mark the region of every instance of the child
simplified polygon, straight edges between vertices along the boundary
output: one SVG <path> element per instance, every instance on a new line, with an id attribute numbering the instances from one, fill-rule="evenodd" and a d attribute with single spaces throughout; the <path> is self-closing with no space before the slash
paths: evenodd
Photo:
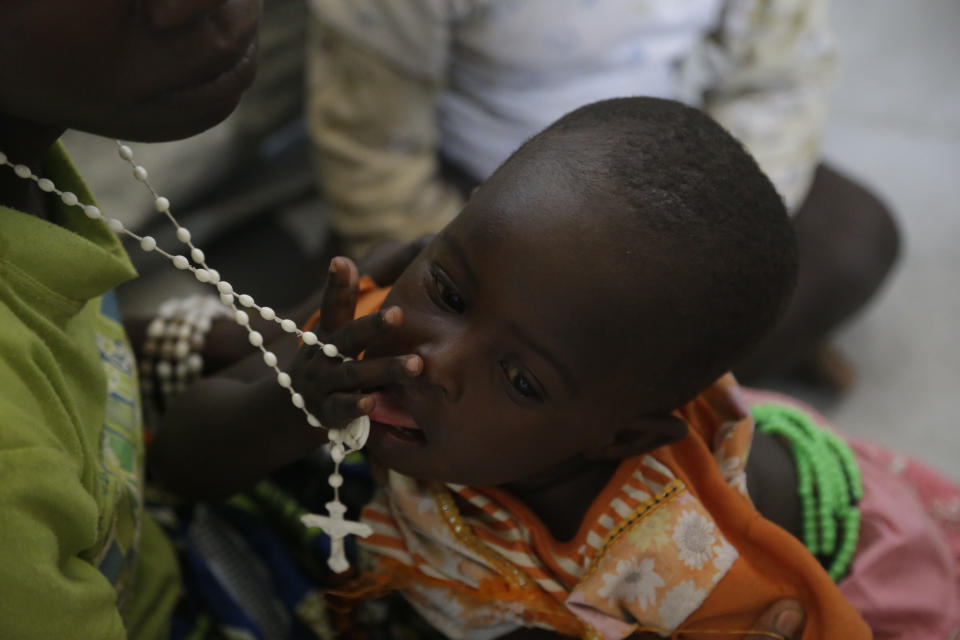
<path id="1" fill-rule="evenodd" d="M 362 543 L 380 585 L 399 590 L 429 623 L 449 637 L 490 638 L 532 627 L 585 637 L 623 638 L 644 631 L 698 638 L 742 634 L 765 606 L 783 595 L 800 599 L 807 611 L 807 638 L 869 638 L 871 631 L 828 574 L 847 580 L 878 634 L 941 638 L 957 626 L 957 542 L 919 515 L 913 541 L 926 549 L 904 578 L 937 591 L 938 601 L 898 608 L 899 597 L 885 598 L 856 572 L 879 570 L 873 552 L 905 548 L 884 522 L 891 514 L 870 506 L 874 467 L 858 469 L 847 449 L 791 409 L 766 408 L 764 425 L 782 438 L 756 433 L 745 396 L 725 370 L 770 327 L 790 297 L 797 263 L 793 237 L 780 198 L 749 156 L 726 132 L 699 112 L 670 101 L 635 98 L 595 103 L 569 114 L 521 147 L 473 196 L 462 212 L 403 273 L 390 291 L 357 286 L 355 272 L 344 259 L 333 262 L 334 286 L 321 320 L 324 339 L 366 355 L 363 361 L 340 366 L 305 350 L 293 376 L 314 409 L 331 426 L 368 412 L 373 422 L 368 454 L 391 469 L 384 489 L 363 515 L 375 533 Z M 862 526 L 857 523 L 861 470 L 867 483 Z M 404 365 L 410 373 L 386 385 L 376 379 Z M 359 312 L 383 311 L 350 324 L 359 292 Z M 794 460 L 784 442 L 815 455 Z M 821 552 L 819 562 L 797 538 L 802 535 Z M 938 480 L 944 495 L 959 496 L 955 488 Z M 819 493 L 804 488 L 812 474 Z"/>

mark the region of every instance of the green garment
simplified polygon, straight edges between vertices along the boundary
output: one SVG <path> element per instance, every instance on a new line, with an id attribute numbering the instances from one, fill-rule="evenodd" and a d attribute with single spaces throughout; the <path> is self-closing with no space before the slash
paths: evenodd
<path id="1" fill-rule="evenodd" d="M 178 591 L 179 579 L 173 547 L 143 509 L 143 450 L 140 402 L 133 354 L 119 320 L 112 288 L 137 275 L 120 243 L 102 222 L 88 219 L 78 208 L 60 205 L 53 217 L 56 224 L 0 206 L 0 639 L 156 639 L 169 637 L 169 619 Z M 85 203 L 93 200 L 59 143 L 50 152 L 42 172 L 62 189 L 72 191 Z"/>

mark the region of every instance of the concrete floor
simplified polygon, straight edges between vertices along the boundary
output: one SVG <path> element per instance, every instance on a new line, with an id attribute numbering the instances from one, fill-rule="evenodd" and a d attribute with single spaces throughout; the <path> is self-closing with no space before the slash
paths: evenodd
<path id="1" fill-rule="evenodd" d="M 904 254 L 896 274 L 869 310 L 838 335 L 840 345 L 859 370 L 859 384 L 842 398 L 830 398 L 799 387 L 789 389 L 823 411 L 841 429 L 882 441 L 929 461 L 960 480 L 960 425 L 953 401 L 960 407 L 960 287 L 955 280 L 960 274 L 960 102 L 960 4 L 955 0 L 921 0 L 909 4 L 900 0 L 835 0 L 831 13 L 841 55 L 842 73 L 835 95 L 825 143 L 827 160 L 871 186 L 897 212 L 904 234 Z M 192 144 L 159 145 L 149 153 L 176 158 L 178 182 L 164 185 L 166 194 L 188 191 L 198 174 L 221 168 L 224 157 L 200 157 L 195 148 L 220 144 L 230 124 L 207 133 Z M 101 170 L 98 163 L 84 162 L 89 179 L 105 204 L 114 193 L 116 202 L 132 202 L 120 193 L 136 186 L 110 163 Z M 102 157 L 95 141 L 74 137 L 67 141 L 72 150 L 92 146 L 90 158 Z M 148 286 L 145 293 L 155 306 L 166 286 Z M 136 211 L 127 211 L 128 220 L 143 217 Z"/>

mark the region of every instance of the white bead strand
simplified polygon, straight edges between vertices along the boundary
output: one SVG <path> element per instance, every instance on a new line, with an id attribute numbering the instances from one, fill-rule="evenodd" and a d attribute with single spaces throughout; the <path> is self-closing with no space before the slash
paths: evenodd
<path id="1" fill-rule="evenodd" d="M 321 427 L 319 420 L 306 409 L 303 396 L 292 388 L 290 376 L 278 368 L 276 355 L 264 348 L 262 335 L 250 326 L 248 315 L 236 306 L 237 298 L 242 306 L 256 310 L 264 320 L 278 323 L 284 332 L 297 334 L 308 346 L 317 346 L 327 357 L 350 361 L 334 345 L 321 343 L 314 333 L 301 331 L 293 320 L 278 317 L 271 307 L 260 307 L 251 296 L 234 292 L 232 285 L 206 263 L 204 252 L 193 244 L 191 232 L 178 223 L 171 212 L 169 200 L 158 193 L 149 182 L 147 170 L 133 161 L 134 154 L 129 146 L 117 141 L 119 157 L 130 165 L 134 178 L 143 183 L 153 196 L 155 209 L 166 216 L 175 228 L 177 239 L 189 247 L 189 254 L 196 266 L 185 256 L 171 254 L 158 247 L 154 237 L 139 235 L 127 229 L 119 219 L 106 217 L 95 205 L 81 203 L 75 193 L 59 190 L 50 179 L 37 177 L 27 165 L 11 163 L 5 153 L 0 152 L 0 165 L 9 166 L 18 177 L 36 182 L 40 191 L 56 194 L 65 205 L 79 207 L 88 218 L 101 221 L 116 233 L 125 235 L 137 241 L 143 251 L 157 253 L 170 261 L 177 270 L 190 270 L 199 282 L 216 286 L 221 302 L 232 310 L 234 320 L 246 329 L 250 343 L 261 350 L 265 364 L 274 370 L 279 384 L 290 392 L 292 404 L 303 412 L 310 427 Z M 328 481 L 334 489 L 335 499 L 326 505 L 328 516 L 310 514 L 302 517 L 304 525 L 320 527 L 331 537 L 331 554 L 327 564 L 335 571 L 340 572 L 350 568 L 345 555 L 343 541 L 347 534 L 367 536 L 373 532 L 366 524 L 344 520 L 346 508 L 339 500 L 339 489 L 344 479 L 339 473 L 340 462 L 351 451 L 359 449 L 365 444 L 370 428 L 369 416 L 361 416 L 341 430 L 328 430 L 328 437 L 335 451 L 334 470 Z M 178 341 L 159 345 L 159 356 L 177 357 L 177 365 L 164 358 L 143 371 L 157 376 L 164 396 L 183 390 L 192 371 L 198 375 L 202 369 L 202 359 L 199 354 L 189 352 L 193 334 L 181 336 L 176 324 L 166 325 L 163 318 L 172 318 L 177 309 L 163 304 L 157 319 L 148 328 L 148 346 L 152 353 L 158 349 L 157 341 L 170 330 L 176 329 Z M 198 321 L 197 327 L 204 332 L 209 329 L 209 319 Z M 183 319 L 183 328 L 189 332 L 192 315 Z"/>

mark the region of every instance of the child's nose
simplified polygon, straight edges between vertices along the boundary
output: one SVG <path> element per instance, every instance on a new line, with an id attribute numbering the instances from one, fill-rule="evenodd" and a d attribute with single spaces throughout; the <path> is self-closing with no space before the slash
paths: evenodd
<path id="1" fill-rule="evenodd" d="M 423 359 L 423 370 L 419 377 L 420 384 L 424 384 L 441 395 L 443 400 L 453 402 L 458 401 L 463 392 L 464 355 L 460 343 L 451 336 L 444 335 L 422 342 L 412 351 Z"/>

